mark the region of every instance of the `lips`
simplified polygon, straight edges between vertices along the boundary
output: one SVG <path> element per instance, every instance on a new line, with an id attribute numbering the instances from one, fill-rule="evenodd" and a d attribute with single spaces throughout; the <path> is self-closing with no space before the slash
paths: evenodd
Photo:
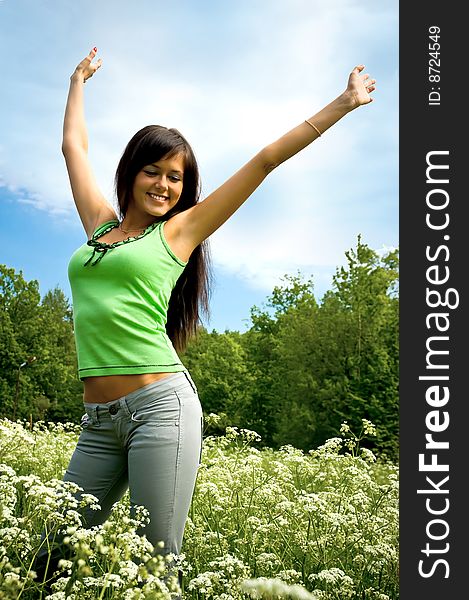
<path id="1" fill-rule="evenodd" d="M 156 200 L 162 202 L 168 201 L 169 199 L 169 197 L 152 193 L 151 192 L 147 192 L 147 193 L 151 199 Z"/>

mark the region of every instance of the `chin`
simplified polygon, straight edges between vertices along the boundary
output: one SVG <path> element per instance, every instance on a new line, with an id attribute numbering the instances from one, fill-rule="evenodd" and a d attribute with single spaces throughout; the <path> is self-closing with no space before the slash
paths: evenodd
<path id="1" fill-rule="evenodd" d="M 149 215 L 157 217 L 159 216 L 163 216 L 164 215 L 170 211 L 172 207 L 166 207 L 164 206 L 160 207 L 156 207 L 152 206 L 154 207 L 148 207 L 146 211 Z"/>

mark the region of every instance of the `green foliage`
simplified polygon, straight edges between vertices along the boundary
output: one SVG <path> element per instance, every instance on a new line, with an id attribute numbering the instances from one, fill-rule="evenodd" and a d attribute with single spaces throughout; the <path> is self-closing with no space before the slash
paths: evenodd
<path id="1" fill-rule="evenodd" d="M 312 279 L 304 280 L 300 274 L 285 276 L 283 285 L 276 287 L 263 308 L 253 307 L 251 311 L 252 327 L 244 334 L 227 331 L 223 334 L 201 332 L 198 339 L 188 349 L 186 363 L 193 374 L 206 412 L 224 412 L 232 423 L 255 430 L 261 434 L 265 444 L 277 447 L 288 443 L 304 450 L 323 444 L 346 419 L 354 427 L 359 427 L 363 416 L 377 424 L 379 434 L 371 447 L 395 460 L 398 455 L 398 327 L 399 305 L 397 289 L 398 275 L 398 251 L 394 250 L 381 257 L 362 242 L 359 235 L 356 248 L 346 252 L 347 266 L 338 269 L 333 279 L 333 288 L 325 294 L 320 303 L 315 300 Z"/>
<path id="2" fill-rule="evenodd" d="M 0 352 L 0 416 L 21 419 L 34 420 L 48 418 L 62 421 L 78 418 L 82 413 L 81 386 L 76 373 L 76 359 L 71 310 L 64 293 L 58 288 L 48 292 L 41 301 L 38 281 L 25 281 L 22 273 L 0 264 L 0 333 L 2 342 Z"/>
<path id="3" fill-rule="evenodd" d="M 398 430 L 398 371 L 399 349 L 398 313 L 399 309 L 396 285 L 398 277 L 398 250 L 391 252 L 382 259 L 362 242 L 359 236 L 356 250 L 347 251 L 348 268 L 338 269 L 334 278 L 334 289 L 325 295 L 322 305 L 322 314 L 335 328 L 333 335 L 336 342 L 332 345 L 324 338 L 324 348 L 329 358 L 329 372 L 334 374 L 334 386 L 328 390 L 327 386 L 322 386 L 321 404 L 333 408 L 334 416 L 331 420 L 326 435 L 337 428 L 337 422 L 347 419 L 356 427 L 364 414 L 376 424 L 381 433 L 377 441 L 377 447 L 397 458 Z"/>
<path id="4" fill-rule="evenodd" d="M 183 362 L 197 383 L 199 395 L 203 400 L 203 408 L 206 413 L 217 413 L 224 412 L 230 415 L 230 422 L 236 425 L 241 424 L 249 412 L 249 400 L 252 386 L 256 384 L 254 378 L 249 371 L 249 364 L 246 358 L 246 353 L 241 342 L 241 334 L 237 332 L 232 332 L 228 335 L 220 334 L 215 331 L 209 333 L 201 329 L 197 338 L 190 346 L 183 357 Z"/>

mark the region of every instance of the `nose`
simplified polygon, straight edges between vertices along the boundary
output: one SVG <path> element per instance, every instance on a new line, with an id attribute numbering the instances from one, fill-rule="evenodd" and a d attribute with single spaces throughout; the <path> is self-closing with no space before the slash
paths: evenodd
<path id="1" fill-rule="evenodd" d="M 159 190 L 167 190 L 168 188 L 168 182 L 167 178 L 165 174 L 159 174 L 155 179 L 154 184 L 156 189 Z"/>
<path id="2" fill-rule="evenodd" d="M 164 176 L 162 176 L 157 183 L 158 188 L 162 190 L 166 190 L 168 189 L 168 185 L 167 178 Z"/>

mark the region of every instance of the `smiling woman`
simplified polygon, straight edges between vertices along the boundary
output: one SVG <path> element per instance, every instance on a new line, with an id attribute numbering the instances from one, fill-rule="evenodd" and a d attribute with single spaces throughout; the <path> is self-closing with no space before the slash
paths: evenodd
<path id="1" fill-rule="evenodd" d="M 130 212 L 133 212 L 132 218 L 136 220 L 150 216 L 162 216 L 178 202 L 182 190 L 183 162 L 183 158 L 178 156 L 171 159 L 163 159 L 154 163 L 141 171 L 136 178 L 133 187 L 133 203 L 129 208 L 133 209 L 127 213 L 127 221 L 131 220 Z M 175 172 L 181 174 L 176 176 Z"/>
<path id="2" fill-rule="evenodd" d="M 101 66 L 96 47 L 78 64 L 71 78 L 65 114 L 62 146 L 74 199 L 88 239 L 72 256 L 69 265 L 79 376 L 83 380 L 86 416 L 82 422 L 83 429 L 63 480 L 76 482 L 86 494 L 97 496 L 101 510 L 83 513 L 87 527 L 102 523 L 129 486 L 132 511 L 140 504 L 148 509 L 150 521 L 143 532 L 156 548 L 162 542 L 162 554 L 180 554 L 184 531 L 201 456 L 202 410 L 195 385 L 178 354 L 197 330 L 200 310 L 208 310 L 210 268 L 207 239 L 236 212 L 273 170 L 313 142 L 341 118 L 358 107 L 371 102 L 375 83 L 359 64 L 350 72 L 346 89 L 318 113 L 303 120 L 299 125 L 260 151 L 201 203 L 199 170 L 190 144 L 178 130 L 150 124 L 137 132 L 128 143 L 118 164 L 115 179 L 119 215 L 98 189 L 87 157 L 88 144 L 83 107 L 84 84 Z M 53 567 L 45 545 L 35 570 L 45 579 Z M 171 561 L 167 580 L 183 580 Z"/>

